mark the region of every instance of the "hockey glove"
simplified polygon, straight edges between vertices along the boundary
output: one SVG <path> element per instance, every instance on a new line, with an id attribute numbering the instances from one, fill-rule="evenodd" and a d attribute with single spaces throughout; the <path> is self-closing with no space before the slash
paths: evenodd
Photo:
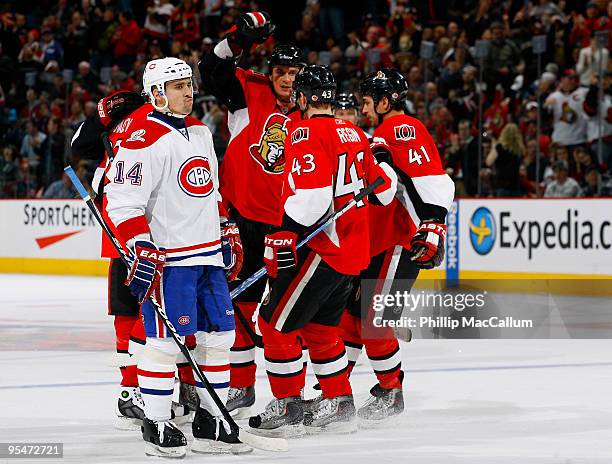
<path id="1" fill-rule="evenodd" d="M 243 248 L 239 233 L 239 229 L 234 221 L 229 220 L 221 223 L 221 244 L 224 264 L 226 271 L 227 280 L 230 282 L 236 279 L 243 265 Z"/>
<path id="2" fill-rule="evenodd" d="M 99 127 L 104 130 L 110 129 L 112 125 L 120 121 L 136 109 L 143 105 L 145 102 L 143 98 L 139 93 L 127 91 L 120 91 L 112 94 L 99 100 L 97 106 L 97 111 L 95 119 Z"/>
<path id="3" fill-rule="evenodd" d="M 272 278 L 276 278 L 279 270 L 285 270 L 296 266 L 297 262 L 297 254 L 296 250 L 297 234 L 289 231 L 279 231 L 265 236 L 264 245 L 265 243 L 264 257 L 264 261 L 268 275 Z"/>
<path id="4" fill-rule="evenodd" d="M 130 291 L 138 300 L 140 304 L 144 303 L 159 285 L 166 258 L 166 254 L 163 249 L 159 249 L 152 242 L 145 240 L 136 240 L 134 248 L 134 254 L 135 258 L 132 262 L 125 283 L 129 287 Z"/>
<path id="5" fill-rule="evenodd" d="M 444 257 L 444 244 L 446 233 L 446 225 L 433 221 L 423 221 L 411 241 L 411 248 L 408 252 L 409 258 L 415 263 L 418 268 L 425 269 L 431 269 L 440 265 Z"/>
<path id="6" fill-rule="evenodd" d="M 229 29 L 227 35 L 228 42 L 234 52 L 236 48 L 242 49 L 238 53 L 242 50 L 249 51 L 253 44 L 260 44 L 266 41 L 275 30 L 275 25 L 271 23 L 269 14 L 265 12 L 249 12 L 241 15 L 236 22 L 236 24 Z"/>
<path id="7" fill-rule="evenodd" d="M 378 137 L 373 137 L 370 146 L 372 153 L 378 163 L 384 162 L 391 166 L 393 166 L 391 150 L 384 138 Z"/>

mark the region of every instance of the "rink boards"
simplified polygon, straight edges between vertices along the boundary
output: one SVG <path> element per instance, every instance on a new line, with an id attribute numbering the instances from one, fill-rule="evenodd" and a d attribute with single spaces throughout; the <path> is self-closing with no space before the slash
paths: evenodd
<path id="1" fill-rule="evenodd" d="M 421 279 L 487 279 L 515 286 L 517 290 L 537 289 L 539 282 L 547 281 L 546 288 L 550 289 L 553 282 L 563 281 L 558 288 L 571 292 L 588 293 L 589 282 L 612 278 L 612 199 L 460 199 L 454 203 L 447 220 L 448 227 L 446 261 L 442 270 L 422 272 Z M 108 261 L 100 258 L 101 231 L 82 200 L 57 200 L 27 199 L 27 200 L 0 200 L 0 213 L 2 220 L 0 227 L 0 272 L 50 274 L 106 275 Z"/>

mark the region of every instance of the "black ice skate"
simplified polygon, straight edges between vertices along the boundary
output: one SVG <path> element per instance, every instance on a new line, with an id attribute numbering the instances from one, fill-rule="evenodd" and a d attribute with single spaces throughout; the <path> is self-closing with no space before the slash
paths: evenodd
<path id="1" fill-rule="evenodd" d="M 377 383 L 370 391 L 371 396 L 361 408 L 357 412 L 360 426 L 366 428 L 376 427 L 383 424 L 388 425 L 392 423 L 404 411 L 404 405 L 403 390 L 400 388 L 384 389 Z"/>
<path id="2" fill-rule="evenodd" d="M 354 433 L 357 429 L 357 423 L 355 417 L 355 407 L 352 395 L 343 395 L 331 399 L 325 398 L 320 399 L 309 411 L 304 413 L 304 425 L 307 433 L 311 434 L 324 433 Z"/>
<path id="3" fill-rule="evenodd" d="M 254 386 L 247 386 L 249 387 L 235 388 L 231 386 L 228 393 L 227 408 L 235 420 L 248 418 L 252 407 L 255 402 L 255 390 Z"/>
<path id="4" fill-rule="evenodd" d="M 188 407 L 192 411 L 196 411 L 199 406 L 200 401 L 197 392 L 195 385 L 192 385 L 181 382 L 179 389 L 179 403 Z"/>
<path id="5" fill-rule="evenodd" d="M 152 421 L 145 417 L 141 428 L 143 437 L 145 441 L 145 454 L 152 456 L 157 456 L 171 458 L 181 458 L 185 456 L 187 443 L 186 439 L 182 432 L 170 421 L 160 421 L 158 422 Z"/>
<path id="6" fill-rule="evenodd" d="M 250 452 L 254 450 L 249 446 L 240 442 L 238 438 L 237 431 L 232 431 L 227 423 L 220 417 L 214 417 L 209 412 L 202 408 L 198 408 L 195 415 L 192 426 L 192 430 L 194 438 L 191 448 L 191 452 L 210 454 L 225 454 L 229 453 L 236 454 L 242 454 Z"/>
<path id="7" fill-rule="evenodd" d="M 300 397 L 289 397 L 280 400 L 273 398 L 268 404 L 262 413 L 249 419 L 249 425 L 254 433 L 264 436 L 275 437 L 292 438 L 300 436 L 304 434 L 303 424 L 302 423 L 304 415 L 302 400 Z"/>
<path id="8" fill-rule="evenodd" d="M 115 428 L 119 430 L 139 430 L 142 424 L 142 421 L 145 416 L 144 413 L 144 403 L 139 391 L 138 387 L 132 387 L 120 386 L 117 408 L 117 418 L 115 422 Z"/>

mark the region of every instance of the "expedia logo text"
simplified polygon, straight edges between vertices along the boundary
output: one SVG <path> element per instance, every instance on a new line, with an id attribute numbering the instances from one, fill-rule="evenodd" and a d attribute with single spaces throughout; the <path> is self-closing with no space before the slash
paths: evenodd
<path id="1" fill-rule="evenodd" d="M 495 242 L 496 234 L 495 222 L 491 211 L 485 207 L 479 207 L 473 214 L 469 224 L 470 232 L 470 239 L 472 246 L 477 253 L 481 255 L 487 255 L 491 250 Z"/>
<path id="2" fill-rule="evenodd" d="M 273 174 L 282 174 L 285 166 L 284 143 L 288 133 L 286 126 L 288 118 L 282 114 L 274 113 L 269 116 L 262 131 L 262 135 L 258 143 L 254 144 L 249 147 L 249 152 L 253 158 L 257 161 L 266 172 Z"/>
<path id="3" fill-rule="evenodd" d="M 95 219 L 87 207 L 68 204 L 60 206 L 40 206 L 27 203 L 24 206 L 24 217 L 23 221 L 24 225 L 53 226 L 88 227 L 94 227 L 96 224 Z"/>
<path id="4" fill-rule="evenodd" d="M 396 140 L 405 141 L 416 139 L 416 133 L 414 127 L 407 124 L 403 124 L 394 127 L 394 131 Z"/>
<path id="5" fill-rule="evenodd" d="M 305 140 L 308 140 L 309 136 L 309 128 L 307 127 L 300 127 L 302 128 L 298 128 L 292 133 L 291 138 L 292 143 L 295 144 Z"/>
<path id="6" fill-rule="evenodd" d="M 178 177 L 178 182 L 181 189 L 188 195 L 194 197 L 205 197 L 211 194 L 214 188 L 210 165 L 207 158 L 200 156 L 195 156 L 185 161 L 179 170 Z"/>

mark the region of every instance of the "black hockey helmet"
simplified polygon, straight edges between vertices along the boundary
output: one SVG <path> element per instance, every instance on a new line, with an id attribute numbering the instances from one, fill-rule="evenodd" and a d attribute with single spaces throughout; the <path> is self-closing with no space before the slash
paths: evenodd
<path id="1" fill-rule="evenodd" d="M 349 93 L 339 93 L 336 97 L 332 105 L 334 109 L 358 109 L 359 107 L 358 101 L 354 95 Z"/>
<path id="2" fill-rule="evenodd" d="M 300 48 L 291 44 L 280 44 L 275 47 L 268 60 L 268 66 L 270 73 L 274 66 L 282 65 L 303 68 L 306 64 L 306 60 Z"/>
<path id="3" fill-rule="evenodd" d="M 384 68 L 365 77 L 360 86 L 361 96 L 371 96 L 375 104 L 384 96 L 388 99 L 392 107 L 397 107 L 404 104 L 408 90 L 408 84 L 405 78 L 397 69 L 391 68 Z"/>
<path id="4" fill-rule="evenodd" d="M 293 84 L 294 95 L 296 100 L 300 93 L 305 95 L 309 104 L 314 103 L 333 103 L 335 99 L 336 86 L 335 77 L 328 67 L 320 65 L 311 65 L 303 68 L 297 75 Z"/>

